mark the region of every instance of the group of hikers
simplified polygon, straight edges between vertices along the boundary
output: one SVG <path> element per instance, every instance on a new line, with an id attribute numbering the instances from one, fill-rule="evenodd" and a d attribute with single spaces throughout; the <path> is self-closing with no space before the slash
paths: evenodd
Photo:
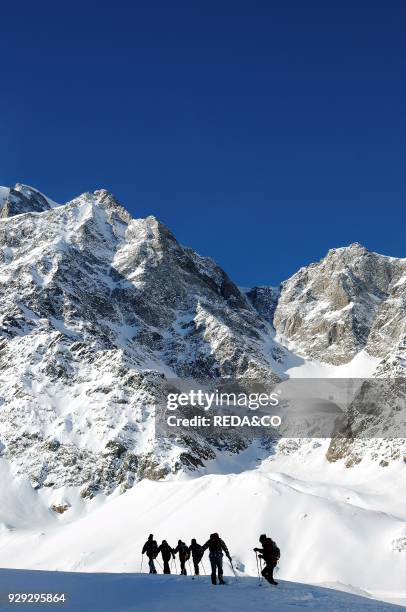
<path id="1" fill-rule="evenodd" d="M 180 539 L 174 549 L 164 540 L 158 545 L 152 534 L 150 534 L 142 549 L 142 555 L 146 554 L 148 559 L 149 573 L 153 574 L 157 573 L 154 562 L 161 553 L 163 564 L 163 574 L 171 574 L 170 561 L 175 561 L 175 557 L 178 553 L 181 575 L 187 575 L 186 563 L 192 559 L 195 576 L 199 574 L 199 566 L 206 550 L 208 549 L 211 568 L 211 580 L 213 585 L 225 583 L 223 579 L 223 552 L 227 557 L 235 574 L 232 561 L 228 548 L 218 533 L 212 533 L 205 544 L 201 545 L 193 538 L 189 546 Z M 280 552 L 275 542 L 263 533 L 259 538 L 262 547 L 253 549 L 256 555 L 258 574 L 262 574 L 263 578 L 273 585 L 279 584 L 273 579 L 273 573 L 280 556 Z M 262 561 L 265 566 L 262 568 Z"/>

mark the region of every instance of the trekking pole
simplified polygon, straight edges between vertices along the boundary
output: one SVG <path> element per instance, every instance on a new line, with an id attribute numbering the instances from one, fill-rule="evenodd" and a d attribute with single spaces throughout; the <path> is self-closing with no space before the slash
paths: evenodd
<path id="1" fill-rule="evenodd" d="M 200 563 L 202 566 L 203 571 L 205 576 L 207 575 L 203 561 L 201 559 Z"/>
<path id="2" fill-rule="evenodd" d="M 236 581 L 238 581 L 238 577 L 235 570 L 231 559 L 228 559 L 228 561 L 234 575 Z"/>
<path id="3" fill-rule="evenodd" d="M 143 561 L 143 555 L 142 553 L 141 562 L 140 573 L 142 573 Z"/>
<path id="4" fill-rule="evenodd" d="M 189 557 L 188 561 L 189 571 L 192 578 L 194 581 L 194 576 L 192 570 L 190 559 Z"/>
<path id="5" fill-rule="evenodd" d="M 263 571 L 262 558 L 260 557 L 259 556 L 260 573 L 260 579 L 262 584 L 264 580 L 264 578 L 262 572 Z"/>
<path id="6" fill-rule="evenodd" d="M 258 555 L 257 551 L 255 551 L 256 559 L 257 570 L 258 576 L 258 586 L 261 586 L 260 567 L 258 556 Z"/>
<path id="7" fill-rule="evenodd" d="M 157 558 L 155 558 L 155 560 L 157 563 L 160 569 L 163 571 L 163 568 L 161 564 Z"/>

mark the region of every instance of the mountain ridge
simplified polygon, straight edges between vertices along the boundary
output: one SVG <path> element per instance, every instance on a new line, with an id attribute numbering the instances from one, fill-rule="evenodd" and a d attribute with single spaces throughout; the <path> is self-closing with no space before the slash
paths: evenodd
<path id="1" fill-rule="evenodd" d="M 134 219 L 110 192 L 103 189 L 85 193 L 60 206 L 33 188 L 18 184 L 5 195 L 0 222 L 0 278 L 3 289 L 0 322 L 0 374 L 3 384 L 0 400 L 0 452 L 19 473 L 29 473 L 34 487 L 81 486 L 83 497 L 130 487 L 140 478 L 163 478 L 184 471 L 200 469 L 223 448 L 238 453 L 248 445 L 245 439 L 213 443 L 185 436 L 168 444 L 155 440 L 153 409 L 155 398 L 164 395 L 165 380 L 177 377 L 200 379 L 224 377 L 242 377 L 276 382 L 287 375 L 287 362 L 294 356 L 340 366 L 365 351 L 380 360 L 377 371 L 381 376 L 404 375 L 405 355 L 406 261 L 372 253 L 357 243 L 329 251 L 324 259 L 301 269 L 278 288 L 260 286 L 243 293 L 214 261 L 180 244 L 170 230 L 156 218 Z M 340 460 L 353 451 L 341 447 L 327 454 L 330 460 Z"/>

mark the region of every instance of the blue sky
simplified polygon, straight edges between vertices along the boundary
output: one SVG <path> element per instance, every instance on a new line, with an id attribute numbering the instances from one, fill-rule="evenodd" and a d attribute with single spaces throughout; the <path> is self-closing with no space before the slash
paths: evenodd
<path id="1" fill-rule="evenodd" d="M 0 184 L 11 185 L 18 181 L 36 186 L 57 201 L 66 201 L 79 193 L 101 187 L 111 189 L 135 216 L 157 215 L 182 242 L 217 260 L 239 285 L 276 284 L 304 265 L 323 256 L 329 248 L 359 241 L 374 251 L 405 257 L 406 65 L 405 19 L 406 5 L 402 0 L 387 3 L 370 1 L 316 2 L 229 1 L 73 2 L 32 2 L 6 3 L 2 8 L 0 47 Z"/>

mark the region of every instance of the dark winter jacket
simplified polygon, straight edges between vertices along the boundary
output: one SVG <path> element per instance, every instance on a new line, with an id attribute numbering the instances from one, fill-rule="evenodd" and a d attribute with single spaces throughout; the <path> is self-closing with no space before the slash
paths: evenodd
<path id="1" fill-rule="evenodd" d="M 179 541 L 177 546 L 174 550 L 174 554 L 179 553 L 179 558 L 181 561 L 185 561 L 189 559 L 190 555 L 188 546 L 183 542 Z"/>
<path id="2" fill-rule="evenodd" d="M 189 551 L 191 554 L 194 560 L 199 560 L 201 557 L 202 551 L 201 553 L 202 546 L 195 541 L 197 540 L 192 540 L 192 542 L 190 546 L 189 547 Z"/>
<path id="3" fill-rule="evenodd" d="M 279 549 L 276 544 L 271 538 L 267 537 L 266 539 L 262 541 L 263 547 L 262 549 L 256 549 L 263 557 L 266 564 L 271 564 L 276 565 L 280 557 L 280 553 Z"/>
<path id="4" fill-rule="evenodd" d="M 172 548 L 164 539 L 161 544 L 157 550 L 157 555 L 160 551 L 162 555 L 162 559 L 165 561 L 169 561 L 172 555 L 173 556 L 174 556 L 174 552 Z"/>
<path id="5" fill-rule="evenodd" d="M 204 551 L 208 548 L 211 556 L 212 555 L 222 556 L 224 552 L 229 559 L 230 555 L 227 547 L 222 539 L 216 534 L 211 534 L 209 540 L 202 546 L 201 551 L 201 556 L 203 555 Z"/>
<path id="6" fill-rule="evenodd" d="M 144 554 L 145 553 L 148 557 L 153 559 L 157 556 L 158 552 L 158 546 L 156 541 L 149 537 L 147 541 L 144 545 L 142 550 L 142 554 Z"/>

